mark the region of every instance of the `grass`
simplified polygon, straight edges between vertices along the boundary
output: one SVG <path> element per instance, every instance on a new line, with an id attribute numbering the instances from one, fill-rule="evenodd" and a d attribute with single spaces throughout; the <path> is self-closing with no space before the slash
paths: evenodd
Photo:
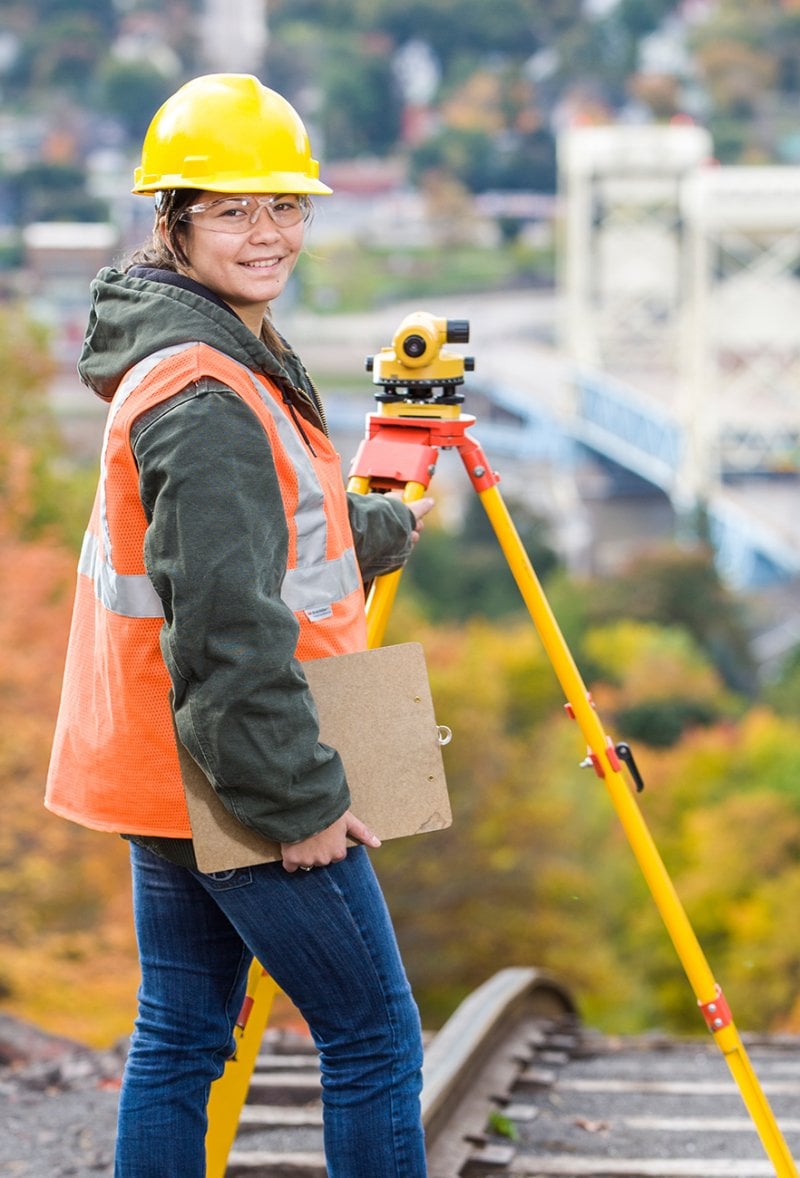
<path id="1" fill-rule="evenodd" d="M 419 249 L 394 250 L 349 243 L 332 247 L 324 254 L 303 256 L 296 272 L 299 296 L 304 305 L 317 312 L 341 313 L 362 311 L 393 302 L 416 298 L 489 291 L 548 284 L 553 280 L 553 260 L 550 252 L 514 244 L 491 248 L 466 245 Z"/>

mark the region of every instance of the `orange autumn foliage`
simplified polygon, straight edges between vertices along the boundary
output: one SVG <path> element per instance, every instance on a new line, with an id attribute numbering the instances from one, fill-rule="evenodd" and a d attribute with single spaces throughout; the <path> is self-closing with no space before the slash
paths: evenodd
<path id="1" fill-rule="evenodd" d="M 52 1030 L 101 1046 L 129 1030 L 138 973 L 130 919 L 125 846 L 120 839 L 95 834 L 51 816 L 43 807 L 44 784 L 58 703 L 77 558 L 61 539 L 63 522 L 74 508 L 76 519 L 67 521 L 76 529 L 89 508 L 82 482 L 63 472 L 65 465 L 47 394 L 54 368 L 42 333 L 17 308 L 4 308 L 0 317 L 0 483 L 0 790 L 4 818 L 0 825 L 0 1004 L 4 1010 Z"/>
<path id="2" fill-rule="evenodd" d="M 0 651 L 0 787 L 4 801 L 4 820 L 0 828 L 0 999 L 4 1009 L 39 1025 L 99 1045 L 109 1042 L 129 1029 L 138 970 L 130 923 L 125 847 L 122 841 L 78 828 L 47 813 L 41 801 L 58 701 L 75 572 L 75 554 L 48 542 L 16 539 L 5 520 L 0 519 Z"/>

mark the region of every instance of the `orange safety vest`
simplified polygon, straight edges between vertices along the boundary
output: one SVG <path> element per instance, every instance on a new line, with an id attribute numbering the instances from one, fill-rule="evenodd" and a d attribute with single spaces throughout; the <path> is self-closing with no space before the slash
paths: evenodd
<path id="1" fill-rule="evenodd" d="M 303 420 L 312 447 L 305 443 L 275 387 L 267 379 L 203 343 L 188 343 L 159 351 L 138 363 L 124 378 L 111 403 L 102 448 L 100 477 L 92 515 L 83 543 L 61 698 L 44 804 L 55 813 L 94 829 L 169 837 L 191 837 L 168 698 L 172 684 L 158 644 L 164 616 L 162 604 L 145 570 L 143 548 L 147 522 L 139 494 L 138 474 L 130 439 L 131 426 L 141 414 L 206 376 L 232 388 L 251 408 L 267 435 L 277 473 L 289 534 L 289 557 L 280 596 L 300 623 L 295 657 L 305 660 L 366 649 L 363 587 L 354 548 L 339 457 L 324 432 Z"/>

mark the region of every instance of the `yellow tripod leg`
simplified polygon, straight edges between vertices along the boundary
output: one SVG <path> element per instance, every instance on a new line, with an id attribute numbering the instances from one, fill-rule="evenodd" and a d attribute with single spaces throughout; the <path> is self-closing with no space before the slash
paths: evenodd
<path id="1" fill-rule="evenodd" d="M 224 1178 L 229 1154 L 237 1132 L 241 1110 L 245 1102 L 272 1005 L 278 986 L 255 959 L 249 970 L 246 999 L 234 1030 L 235 1054 L 227 1063 L 223 1075 L 212 1084 L 208 1106 L 208 1126 L 206 1138 L 206 1178 Z"/>
<path id="2" fill-rule="evenodd" d="M 756 1076 L 730 1014 L 628 784 L 621 773 L 615 751 L 591 705 L 587 691 L 499 492 L 495 486 L 478 492 L 502 550 L 575 717 L 588 744 L 598 774 L 602 776 L 632 848 L 708 1024 L 724 1056 L 778 1178 L 797 1178 L 798 1172 Z"/>
<path id="3" fill-rule="evenodd" d="M 236 1054 L 227 1064 L 224 1073 L 212 1086 L 208 1106 L 208 1128 L 206 1138 L 207 1178 L 224 1178 L 229 1153 L 236 1135 L 241 1110 L 246 1098 L 258 1053 L 267 1023 L 273 1000 L 278 988 L 270 976 L 265 973 L 258 962 L 253 961 L 248 979 L 244 1020 L 235 1028 Z M 367 609 L 368 642 L 371 647 L 381 644 L 396 595 L 400 575 L 399 571 L 376 579 L 370 592 Z M 424 485 L 412 482 L 406 485 L 402 495 L 406 503 L 418 499 L 425 493 Z M 348 482 L 348 490 L 363 494 L 369 493 L 370 479 L 354 476 Z"/>
<path id="4" fill-rule="evenodd" d="M 369 648 L 376 648 L 382 644 L 403 571 L 399 569 L 394 572 L 380 576 L 373 582 L 368 596 L 366 608 L 367 618 L 367 640 Z M 419 499 L 425 494 L 426 488 L 423 484 L 413 481 L 406 484 L 403 493 L 403 500 L 409 503 Z M 348 491 L 364 494 L 368 493 L 370 488 L 370 480 L 360 476 L 354 476 L 349 479 L 347 487 Z"/>

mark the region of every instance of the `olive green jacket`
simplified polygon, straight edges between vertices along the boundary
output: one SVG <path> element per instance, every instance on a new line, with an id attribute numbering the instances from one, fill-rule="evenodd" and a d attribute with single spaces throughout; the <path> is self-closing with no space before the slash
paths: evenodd
<path id="1" fill-rule="evenodd" d="M 274 463 L 265 430 L 240 397 L 219 382 L 207 377 L 140 417 L 131 433 L 146 521 L 145 565 L 166 611 L 160 646 L 173 683 L 175 720 L 182 743 L 206 766 L 211 749 L 211 779 L 222 801 L 245 823 L 278 842 L 295 842 L 322 830 L 347 810 L 350 795 L 338 752 L 319 742 L 318 721 L 302 668 L 293 655 L 299 627 L 280 597 L 288 550 L 288 532 Z M 163 347 L 199 339 L 269 378 L 278 386 L 301 434 L 305 417 L 326 429 L 320 399 L 295 353 L 275 356 L 212 291 L 170 273 L 137 268 L 127 274 L 106 268 L 92 284 L 92 312 L 79 366 L 83 381 L 105 399 L 110 399 L 125 372 L 140 359 Z M 379 496 L 348 495 L 349 514 L 363 580 L 401 566 L 410 552 L 413 515 L 400 501 Z M 190 840 L 139 839 L 176 863 L 195 864 Z M 197 725 L 203 732 L 203 753 L 195 746 Z"/>

